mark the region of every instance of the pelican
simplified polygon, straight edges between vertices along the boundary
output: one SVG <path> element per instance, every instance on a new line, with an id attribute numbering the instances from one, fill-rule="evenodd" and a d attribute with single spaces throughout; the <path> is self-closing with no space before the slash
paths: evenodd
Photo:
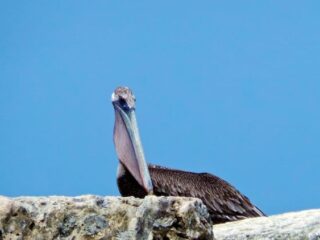
<path id="1" fill-rule="evenodd" d="M 178 170 L 150 164 L 147 164 L 140 138 L 135 111 L 135 97 L 132 91 L 127 87 L 117 87 L 112 95 L 112 102 L 115 112 L 115 121 L 113 138 L 116 151 L 119 161 L 117 173 L 117 185 L 122 196 L 131 196 L 143 198 L 147 195 L 166 196 L 178 196 L 193 197 L 201 199 L 207 208 L 213 223 L 214 224 L 238 220 L 251 217 L 266 216 L 263 212 L 251 203 L 250 200 L 230 184 L 224 180 L 216 176 L 209 173 L 196 173 Z"/>

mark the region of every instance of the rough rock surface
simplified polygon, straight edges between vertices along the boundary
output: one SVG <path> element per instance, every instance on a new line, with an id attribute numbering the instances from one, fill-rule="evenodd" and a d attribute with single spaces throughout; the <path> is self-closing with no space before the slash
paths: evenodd
<path id="1" fill-rule="evenodd" d="M 79 239 L 94 240 L 121 239 L 125 240 L 138 239 L 160 239 L 213 239 L 213 232 L 216 240 L 251 239 L 303 239 L 320 240 L 320 210 L 311 210 L 266 217 L 254 218 L 212 226 L 206 209 L 200 200 L 191 198 L 167 197 L 159 197 L 149 196 L 144 199 L 113 197 L 90 196 L 75 197 L 26 197 L 12 198 L 0 197 L 0 240 L 23 240 L 34 239 L 38 240 L 55 239 L 66 239 L 74 240 Z"/>
<path id="2" fill-rule="evenodd" d="M 273 239 L 300 240 L 304 240 L 308 239 L 313 240 L 320 240 L 320 209 L 316 210 L 311 210 L 289 213 L 267 217 L 252 218 L 239 221 L 215 225 L 213 227 L 214 235 L 217 240 L 231 240 L 238 239 L 236 240 L 253 239 Z"/>
<path id="3" fill-rule="evenodd" d="M 209 216 L 206 208 L 200 200 L 192 198 L 166 197 L 161 197 L 149 196 L 144 199 L 113 197 L 85 196 L 75 197 L 30 197 L 8 198 L 0 196 L 0 240 L 15 239 L 23 240 L 28 239 L 44 240 L 49 239 L 98 239 L 102 240 L 111 239 L 121 239 L 125 240 L 134 239 L 213 239 L 212 228 Z"/>

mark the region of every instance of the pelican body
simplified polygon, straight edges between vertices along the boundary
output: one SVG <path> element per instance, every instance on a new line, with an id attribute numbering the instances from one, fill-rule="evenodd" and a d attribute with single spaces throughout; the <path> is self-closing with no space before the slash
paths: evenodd
<path id="1" fill-rule="evenodd" d="M 229 183 L 214 175 L 207 173 L 196 173 L 178 170 L 150 164 L 146 162 L 138 128 L 135 112 L 135 97 L 130 89 L 126 87 L 118 87 L 112 95 L 112 101 L 115 111 L 114 142 L 119 161 L 117 176 L 117 182 L 119 190 L 122 196 L 131 196 L 143 198 L 147 195 L 166 196 L 180 196 L 200 198 L 207 207 L 212 220 L 214 224 L 237 220 L 252 217 L 265 216 L 264 213 L 251 203 L 247 197 L 243 195 Z"/>

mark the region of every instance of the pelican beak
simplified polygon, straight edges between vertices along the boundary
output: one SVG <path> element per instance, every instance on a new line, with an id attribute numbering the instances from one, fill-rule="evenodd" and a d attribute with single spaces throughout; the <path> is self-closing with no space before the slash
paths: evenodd
<path id="1" fill-rule="evenodd" d="M 145 189 L 148 194 L 153 194 L 153 187 L 147 164 L 145 158 L 143 149 L 140 137 L 134 108 L 124 108 L 117 102 L 113 102 L 113 104 L 115 111 L 114 142 L 115 146 L 118 157 L 120 161 L 129 171 L 133 176 L 138 183 Z"/>

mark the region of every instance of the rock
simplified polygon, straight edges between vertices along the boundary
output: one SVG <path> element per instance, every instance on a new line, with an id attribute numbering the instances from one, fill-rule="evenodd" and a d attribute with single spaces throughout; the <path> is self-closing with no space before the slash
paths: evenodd
<path id="1" fill-rule="evenodd" d="M 267 217 L 252 218 L 239 221 L 215 225 L 214 224 L 213 229 L 216 240 L 232 240 L 236 239 L 240 240 L 249 239 L 281 239 L 298 240 L 303 239 L 320 240 L 320 209 L 316 210 L 311 210 L 289 213 Z"/>
<path id="2" fill-rule="evenodd" d="M 13 201 L 10 200 L 10 199 L 3 196 L 0 196 L 0 221 L 1 223 L 3 219 L 7 216 L 8 216 L 11 211 L 12 207 Z"/>
<path id="3" fill-rule="evenodd" d="M 0 240 L 15 239 L 19 240 L 32 239 L 40 240 L 53 239 L 88 239 L 92 240 L 121 239 L 125 240 L 136 239 L 213 239 L 212 227 L 209 215 L 205 207 L 200 200 L 192 198 L 166 197 L 161 197 L 149 196 L 143 199 L 114 197 L 84 196 L 75 197 L 22 197 L 9 199 L 5 197 L 0 197 Z"/>
<path id="4" fill-rule="evenodd" d="M 171 239 L 213 239 L 217 240 L 256 239 L 303 239 L 320 240 L 320 210 L 311 210 L 266 217 L 254 218 L 212 226 L 207 210 L 200 200 L 192 198 L 172 197 L 161 197 L 149 196 L 144 199 L 113 197 L 102 197 L 89 195 L 77 197 L 26 197 L 12 198 L 0 197 L 0 240 L 26 240 L 30 239 L 41 240 L 53 239 L 80 240 L 102 240 L 113 239 L 118 240 Z"/>

